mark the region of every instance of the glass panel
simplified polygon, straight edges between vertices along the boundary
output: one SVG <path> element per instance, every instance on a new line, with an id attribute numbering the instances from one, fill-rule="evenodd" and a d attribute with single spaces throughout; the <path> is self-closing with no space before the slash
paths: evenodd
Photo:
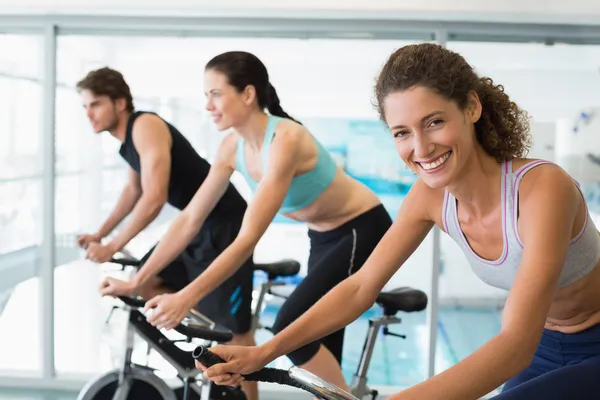
<path id="1" fill-rule="evenodd" d="M 41 174 L 42 156 L 42 86 L 41 75 L 43 39 L 37 36 L 0 34 L 0 117 L 0 355 L 0 373 L 11 375 L 22 373 L 40 373 L 42 364 L 40 342 L 40 295 L 38 274 L 42 239 L 42 178 Z"/>

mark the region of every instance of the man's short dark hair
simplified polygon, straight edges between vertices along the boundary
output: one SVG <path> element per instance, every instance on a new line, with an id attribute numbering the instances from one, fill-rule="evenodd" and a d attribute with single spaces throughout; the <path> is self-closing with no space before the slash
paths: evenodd
<path id="1" fill-rule="evenodd" d="M 125 99 L 126 101 L 126 108 L 129 113 L 134 111 L 133 99 L 128 85 L 124 79 L 121 73 L 108 67 L 104 67 L 99 69 L 91 71 L 81 80 L 76 85 L 78 91 L 87 90 L 91 91 L 95 95 L 100 96 L 105 95 L 112 99 L 110 100 Z"/>

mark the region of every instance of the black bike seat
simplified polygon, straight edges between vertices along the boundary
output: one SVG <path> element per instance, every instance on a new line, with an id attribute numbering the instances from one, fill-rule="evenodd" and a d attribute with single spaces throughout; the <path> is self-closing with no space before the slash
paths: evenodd
<path id="1" fill-rule="evenodd" d="M 254 270 L 264 271 L 273 279 L 279 277 L 287 277 L 296 275 L 299 271 L 301 266 L 299 262 L 295 260 L 289 259 L 279 261 L 270 263 L 255 263 Z"/>
<path id="2" fill-rule="evenodd" d="M 428 297 L 424 292 L 410 287 L 400 287 L 390 291 L 382 292 L 377 298 L 376 303 L 383 307 L 385 315 L 389 316 L 394 315 L 399 311 L 410 312 L 416 312 L 424 310 L 428 303 Z"/>

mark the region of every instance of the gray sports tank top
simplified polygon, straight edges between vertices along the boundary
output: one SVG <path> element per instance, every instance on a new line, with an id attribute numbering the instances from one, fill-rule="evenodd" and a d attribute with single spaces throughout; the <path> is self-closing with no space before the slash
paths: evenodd
<path id="1" fill-rule="evenodd" d="M 461 247 L 473 271 L 481 280 L 490 285 L 502 289 L 509 290 L 512 286 L 522 259 L 523 245 L 518 235 L 517 224 L 518 190 L 521 179 L 528 171 L 537 166 L 551 162 L 543 160 L 536 160 L 523 166 L 516 171 L 512 172 L 512 161 L 502 163 L 501 190 L 502 215 L 503 249 L 501 256 L 495 260 L 485 260 L 475 253 L 468 243 L 460 227 L 457 212 L 457 202 L 455 197 L 447 191 L 445 192 L 442 213 L 442 218 L 444 229 L 449 236 Z M 569 285 L 588 274 L 595 266 L 600 256 L 600 236 L 587 211 L 583 227 L 579 233 L 571 239 L 566 260 L 559 279 L 559 286 Z M 580 185 L 575 181 L 578 190 Z"/>

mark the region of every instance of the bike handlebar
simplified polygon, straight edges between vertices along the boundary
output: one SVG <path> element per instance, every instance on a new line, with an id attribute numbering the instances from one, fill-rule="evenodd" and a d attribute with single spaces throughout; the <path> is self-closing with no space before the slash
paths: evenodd
<path id="1" fill-rule="evenodd" d="M 351 394 L 305 370 L 293 365 L 288 371 L 284 370 L 272 368 L 263 368 L 250 374 L 242 375 L 246 381 L 267 382 L 296 387 L 308 392 L 317 397 L 324 400 L 360 400 Z M 204 366 L 209 367 L 219 363 L 224 363 L 225 361 L 215 354 L 211 352 L 203 346 L 199 346 L 193 351 L 192 356 Z"/>
<path id="2" fill-rule="evenodd" d="M 122 267 L 131 266 L 138 267 L 141 265 L 141 261 L 138 260 L 133 258 L 116 258 L 114 257 L 109 260 L 110 263 L 120 264 Z"/>
<path id="3" fill-rule="evenodd" d="M 233 332 L 225 327 L 217 324 L 193 308 L 188 314 L 188 319 L 195 323 L 187 324 L 180 323 L 174 329 L 185 336 L 223 343 L 228 342 L 233 338 Z M 112 257 L 108 262 L 120 265 L 123 269 L 127 266 L 140 267 L 142 262 L 136 258 L 126 249 L 122 249 L 120 252 L 124 257 Z M 125 296 L 116 296 L 124 303 L 129 306 L 135 308 L 144 308 L 146 301 L 140 298 Z"/>
<path id="4" fill-rule="evenodd" d="M 201 314 L 197 312 L 190 314 L 192 319 L 200 323 L 200 325 L 194 324 L 185 325 L 180 323 L 173 329 L 185 336 L 223 343 L 229 342 L 233 337 L 232 331 L 211 321 Z M 146 303 L 143 299 L 126 296 L 117 296 L 122 302 L 131 307 L 136 308 L 144 308 Z M 205 318 L 203 319 L 199 318 L 198 316 Z"/>

